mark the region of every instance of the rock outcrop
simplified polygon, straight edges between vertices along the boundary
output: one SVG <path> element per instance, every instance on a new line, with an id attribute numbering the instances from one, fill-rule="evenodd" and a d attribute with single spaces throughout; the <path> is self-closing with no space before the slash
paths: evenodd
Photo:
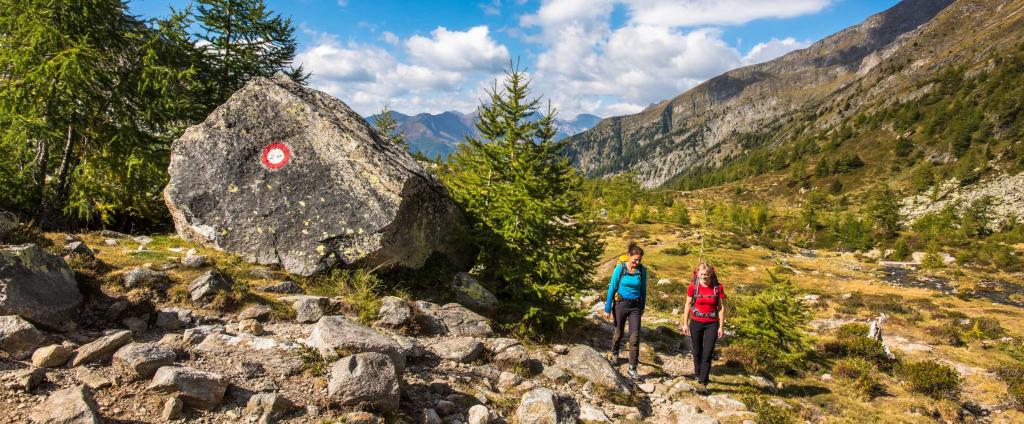
<path id="1" fill-rule="evenodd" d="M 0 315 L 17 315 L 35 324 L 49 329 L 64 330 L 75 317 L 83 299 L 77 285 L 74 273 L 62 258 L 52 254 L 33 244 L 0 247 L 0 294 Z"/>
<path id="2" fill-rule="evenodd" d="M 309 275 L 336 265 L 358 264 L 419 267 L 435 252 L 443 254 L 460 266 L 466 265 L 470 255 L 455 244 L 453 235 L 465 220 L 438 182 L 402 149 L 382 138 L 356 113 L 335 97 L 300 85 L 281 75 L 271 78 L 255 77 L 202 123 L 189 128 L 172 146 L 169 183 L 163 193 L 178 233 L 185 239 L 201 242 L 261 264 L 279 264 L 291 273 Z"/>

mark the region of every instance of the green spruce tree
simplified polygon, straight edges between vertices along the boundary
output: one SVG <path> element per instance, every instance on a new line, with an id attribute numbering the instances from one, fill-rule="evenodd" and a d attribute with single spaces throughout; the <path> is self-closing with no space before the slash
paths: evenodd
<path id="1" fill-rule="evenodd" d="M 480 107 L 476 125 L 481 138 L 469 137 L 449 159 L 448 169 L 441 175 L 453 197 L 474 223 L 472 238 L 479 249 L 478 263 L 483 269 L 483 278 L 496 284 L 497 294 L 520 308 L 510 311 L 525 335 L 549 334 L 563 327 L 572 314 L 569 304 L 578 291 L 588 285 L 602 247 L 593 223 L 583 220 L 582 181 L 562 153 L 564 142 L 555 142 L 554 111 L 550 108 L 538 121 L 530 122 L 527 118 L 536 111 L 540 99 L 530 99 L 529 81 L 522 70 L 514 68 L 507 73 L 502 87 L 495 84 Z"/>
<path id="2" fill-rule="evenodd" d="M 810 348 L 807 326 L 811 317 L 807 307 L 799 297 L 798 289 L 790 281 L 769 272 L 767 287 L 740 305 L 731 322 L 736 332 L 736 343 L 753 353 L 757 361 L 749 372 L 777 372 L 798 369 L 800 364 L 805 360 Z"/>
<path id="3" fill-rule="evenodd" d="M 268 77 L 280 71 L 286 73 L 298 82 L 304 83 L 309 76 L 301 67 L 293 68 L 291 64 L 295 56 L 297 44 L 291 19 L 276 15 L 267 9 L 263 0 L 198 0 L 198 21 L 202 30 L 199 35 L 205 58 L 204 77 L 210 83 L 209 92 L 213 105 L 219 105 L 252 78 L 258 76 Z"/>
<path id="4" fill-rule="evenodd" d="M 409 147 L 405 140 L 406 134 L 404 130 L 398 130 L 399 124 L 392 112 L 387 106 L 384 106 L 381 111 L 374 119 L 374 125 L 377 132 L 389 141 L 402 148 L 408 151 Z"/>
<path id="5" fill-rule="evenodd" d="M 34 216 L 45 226 L 67 225 L 71 220 L 156 219 L 167 214 L 159 196 L 166 177 L 166 166 L 170 142 L 203 109 L 195 103 L 195 49 L 185 30 L 189 24 L 186 13 L 173 13 L 169 19 L 143 23 L 128 13 L 126 4 L 119 0 L 87 0 L 68 2 L 0 0 L 0 70 L 0 147 L 6 159 L 0 163 L 0 207 Z"/>
<path id="6" fill-rule="evenodd" d="M 868 196 L 866 208 L 867 215 L 871 218 L 877 234 L 886 239 L 893 239 L 897 235 L 900 228 L 900 213 L 899 200 L 897 194 L 887 184 L 881 184 L 872 189 Z"/>

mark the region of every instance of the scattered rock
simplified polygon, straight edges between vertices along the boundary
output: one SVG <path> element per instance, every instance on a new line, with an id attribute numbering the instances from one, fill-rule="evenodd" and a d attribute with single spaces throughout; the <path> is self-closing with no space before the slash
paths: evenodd
<path id="1" fill-rule="evenodd" d="M 566 345 L 556 344 L 551 348 L 554 353 L 561 355 L 568 353 L 569 349 Z"/>
<path id="2" fill-rule="evenodd" d="M 583 423 L 587 424 L 596 423 L 609 423 L 611 422 L 605 413 L 599 408 L 589 403 L 584 402 L 580 406 L 580 411 L 579 420 Z"/>
<path id="3" fill-rule="evenodd" d="M 748 409 L 745 404 L 726 394 L 718 394 L 705 397 L 711 408 L 722 411 L 744 411 Z"/>
<path id="4" fill-rule="evenodd" d="M 131 379 L 145 379 L 151 377 L 160 367 L 172 365 L 177 357 L 174 349 L 155 343 L 130 343 L 119 349 L 113 356 L 112 363 L 114 368 Z"/>
<path id="5" fill-rule="evenodd" d="M 482 405 L 475 405 L 470 407 L 467 414 L 467 424 L 489 424 L 490 420 L 490 414 L 488 408 Z"/>
<path id="6" fill-rule="evenodd" d="M 492 310 L 497 307 L 498 300 L 494 294 L 489 291 L 474 278 L 469 274 L 465 272 L 460 272 L 455 275 L 451 284 L 451 287 L 455 293 L 456 301 L 461 304 L 474 308 L 485 310 Z"/>
<path id="7" fill-rule="evenodd" d="M 153 270 L 146 267 L 135 267 L 124 273 L 122 279 L 124 287 L 130 289 L 138 287 L 153 287 L 162 289 L 166 289 L 171 281 L 169 276 L 165 272 Z"/>
<path id="8" fill-rule="evenodd" d="M 32 355 L 32 362 L 33 366 L 43 368 L 49 368 L 58 367 L 66 363 L 71 358 L 73 351 L 70 347 L 58 344 L 54 344 L 37 349 Z"/>
<path id="9" fill-rule="evenodd" d="M 269 318 L 272 311 L 268 306 L 262 305 L 252 305 L 243 310 L 238 316 L 239 320 L 252 319 L 260 321 L 265 321 Z"/>
<path id="10" fill-rule="evenodd" d="M 146 321 L 137 317 L 130 317 L 121 321 L 132 333 L 137 334 L 143 333 L 147 330 L 148 326 Z"/>
<path id="11" fill-rule="evenodd" d="M 342 316 L 324 316 L 313 326 L 305 344 L 318 350 L 322 356 L 330 360 L 338 357 L 338 350 L 354 352 L 376 352 L 388 355 L 397 371 L 401 373 L 405 367 L 405 359 L 403 351 L 396 341 L 377 332 L 372 329 L 349 320 Z"/>
<path id="12" fill-rule="evenodd" d="M 75 240 L 66 243 L 62 250 L 62 255 L 66 258 L 73 258 L 85 261 L 91 261 L 95 260 L 95 254 L 85 243 L 79 240 Z"/>
<path id="13" fill-rule="evenodd" d="M 158 310 L 155 325 L 162 330 L 173 331 L 191 326 L 195 320 L 192 311 L 185 309 L 174 309 Z"/>
<path id="14" fill-rule="evenodd" d="M 430 333 L 440 335 L 487 337 L 492 335 L 493 331 L 487 319 L 456 303 L 452 303 L 441 306 L 426 301 L 417 301 L 415 304 L 424 322 L 425 329 Z"/>
<path id="15" fill-rule="evenodd" d="M 165 401 L 161 416 L 163 421 L 171 421 L 181 418 L 184 403 L 178 396 L 172 396 Z"/>
<path id="16" fill-rule="evenodd" d="M 763 376 L 750 376 L 749 379 L 752 385 L 759 388 L 763 390 L 769 390 L 774 388 L 774 384 Z"/>
<path id="17" fill-rule="evenodd" d="M 569 373 L 575 376 L 605 387 L 625 392 L 628 389 L 609 362 L 599 353 L 591 347 L 586 345 L 574 345 L 567 354 L 558 358 L 556 363 Z"/>
<path id="18" fill-rule="evenodd" d="M 536 388 L 524 394 L 516 411 L 515 418 L 519 423 L 553 424 L 571 424 L 575 423 L 577 417 L 560 410 L 559 405 L 559 400 L 555 392 L 547 388 Z"/>
<path id="19" fill-rule="evenodd" d="M 292 281 L 284 281 L 276 284 L 263 287 L 259 290 L 265 292 L 283 294 L 301 294 L 305 292 L 299 285 Z"/>
<path id="20" fill-rule="evenodd" d="M 566 373 L 564 369 L 558 366 L 546 366 L 542 373 L 544 377 L 553 382 L 558 383 L 564 383 L 570 379 L 570 375 Z"/>
<path id="21" fill-rule="evenodd" d="M 210 263 L 207 257 L 203 255 L 189 254 L 181 259 L 181 265 L 186 268 L 200 268 Z"/>
<path id="22" fill-rule="evenodd" d="M 245 408 L 245 414 L 260 423 L 271 423 L 278 420 L 287 414 L 293 408 L 293 404 L 282 396 L 276 393 L 261 393 L 251 396 Z"/>
<path id="23" fill-rule="evenodd" d="M 112 386 L 112 380 L 98 370 L 93 370 L 83 367 L 75 370 L 75 377 L 79 382 L 83 384 L 92 391 L 103 389 Z"/>
<path id="24" fill-rule="evenodd" d="M 447 416 L 452 414 L 457 411 L 457 405 L 453 402 L 446 399 L 442 399 L 437 402 L 435 406 L 436 411 L 442 416 Z"/>
<path id="25" fill-rule="evenodd" d="M 426 346 L 427 350 L 442 359 L 463 363 L 468 363 L 473 361 L 479 357 L 484 351 L 483 344 L 477 339 L 470 337 L 456 337 L 452 338 L 445 338 L 434 340 Z"/>
<path id="26" fill-rule="evenodd" d="M 363 411 L 356 411 L 354 412 L 350 412 L 344 415 L 342 422 L 346 424 L 384 424 L 385 420 L 372 413 Z"/>
<path id="27" fill-rule="evenodd" d="M 203 325 L 185 330 L 182 335 L 182 340 L 186 345 L 193 346 L 201 343 L 210 335 L 224 333 L 225 331 L 224 327 L 220 325 Z"/>
<path id="28" fill-rule="evenodd" d="M 200 123 L 189 128 L 173 143 L 169 168 L 170 180 L 163 194 L 178 233 L 183 239 L 209 244 L 259 264 L 279 264 L 292 274 L 310 275 L 337 265 L 359 262 L 371 268 L 382 264 L 419 269 L 434 252 L 446 255 L 454 264 L 467 265 L 473 252 L 460 248 L 454 241 L 465 220 L 440 183 L 401 148 L 380 137 L 364 119 L 339 100 L 280 75 L 272 78 L 255 77 Z M 273 146 L 280 160 L 269 166 L 260 157 Z"/>
<path id="29" fill-rule="evenodd" d="M 650 394 L 654 392 L 656 388 L 655 384 L 651 383 L 641 383 L 643 384 L 638 384 L 637 386 L 641 391 L 645 393 Z"/>
<path id="30" fill-rule="evenodd" d="M 389 356 L 381 353 L 373 352 L 365 352 L 341 358 L 332 366 L 328 390 L 328 395 L 332 403 L 344 406 L 353 406 L 361 404 L 369 404 L 385 412 L 392 412 L 397 410 L 399 402 L 399 387 L 396 368 Z"/>
<path id="31" fill-rule="evenodd" d="M 498 390 L 504 393 L 510 391 L 521 383 L 523 380 L 520 376 L 512 372 L 502 371 L 499 376 L 497 383 Z"/>
<path id="32" fill-rule="evenodd" d="M 378 319 L 375 324 L 381 326 L 395 328 L 406 326 L 410 323 L 412 316 L 412 310 L 408 303 L 403 299 L 393 296 L 385 296 L 381 301 L 381 306 L 378 313 Z"/>
<path id="33" fill-rule="evenodd" d="M 172 366 L 165 366 L 158 369 L 148 387 L 151 390 L 158 392 L 179 394 L 186 405 L 202 409 L 211 409 L 218 405 L 222 400 L 228 385 L 227 381 L 220 375 L 215 373 L 200 371 L 192 368 Z"/>
<path id="34" fill-rule="evenodd" d="M 36 368 L 28 368 L 15 371 L 10 375 L 5 378 L 9 381 L 4 385 L 9 389 L 23 391 L 27 393 L 34 391 L 46 378 L 46 373 L 44 369 Z"/>
<path id="35" fill-rule="evenodd" d="M 256 335 L 260 335 L 264 334 L 264 330 L 261 323 L 254 319 L 244 319 L 238 322 L 238 332 L 241 333 Z"/>
<path id="36" fill-rule="evenodd" d="M 29 418 L 33 423 L 46 424 L 101 424 L 102 420 L 97 411 L 98 407 L 92 396 L 91 392 L 86 386 L 75 386 L 52 393 L 45 401 L 33 408 Z"/>
<path id="37" fill-rule="evenodd" d="M 122 330 L 99 338 L 78 348 L 71 363 L 71 367 L 76 367 L 83 364 L 99 361 L 103 361 L 109 358 L 120 348 L 131 341 L 132 331 Z"/>
<path id="38" fill-rule="evenodd" d="M 153 242 L 153 240 L 150 236 L 141 235 L 132 238 L 135 242 L 143 246 L 145 246 Z"/>
<path id="39" fill-rule="evenodd" d="M 230 290 L 233 284 L 231 277 L 215 269 L 212 269 L 201 275 L 191 282 L 188 288 L 192 302 L 196 302 L 207 301 L 214 296 L 217 292 Z"/>
<path id="40" fill-rule="evenodd" d="M 72 325 L 78 317 L 78 310 L 83 300 L 78 288 L 74 273 L 64 260 L 33 244 L 0 247 L 0 294 L 0 315 L 17 315 L 32 323 L 48 329 L 63 330 Z"/>
<path id="41" fill-rule="evenodd" d="M 292 306 L 296 313 L 296 321 L 302 323 L 313 323 L 319 321 L 326 313 L 329 303 L 329 299 L 325 297 L 307 296 L 303 296 L 294 301 Z"/>
<path id="42" fill-rule="evenodd" d="M 30 323 L 21 317 L 14 315 L 8 315 L 4 316 L 0 316 L 0 350 L 6 352 L 12 357 L 17 360 L 23 360 L 29 358 L 33 353 L 45 340 L 43 333 Z M 3 294 L 3 284 L 0 280 L 0 295 Z"/>

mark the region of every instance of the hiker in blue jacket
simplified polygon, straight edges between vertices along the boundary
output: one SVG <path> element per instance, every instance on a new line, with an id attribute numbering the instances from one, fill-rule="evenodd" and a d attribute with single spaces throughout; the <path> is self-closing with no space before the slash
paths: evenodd
<path id="1" fill-rule="evenodd" d="M 609 359 L 613 365 L 617 365 L 620 345 L 625 325 L 629 323 L 629 378 L 638 379 L 637 369 L 639 353 L 639 334 L 641 318 L 644 311 L 646 300 L 647 274 L 646 268 L 640 264 L 644 253 L 642 249 L 635 242 L 631 242 L 628 247 L 626 257 L 616 267 L 610 280 L 605 305 L 605 313 L 607 318 L 613 321 L 615 327 L 612 338 L 612 348 Z"/>

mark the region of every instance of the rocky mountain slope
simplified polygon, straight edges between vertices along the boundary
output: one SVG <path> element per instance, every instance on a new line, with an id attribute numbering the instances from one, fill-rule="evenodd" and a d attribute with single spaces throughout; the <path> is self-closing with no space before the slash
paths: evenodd
<path id="1" fill-rule="evenodd" d="M 915 101 L 930 90 L 918 85 L 952 68 L 981 68 L 1001 51 L 1015 51 L 1021 38 L 1024 1 L 1012 0 L 987 1 L 969 0 L 904 0 L 890 9 L 870 17 L 866 21 L 828 37 L 803 50 L 793 52 L 769 62 L 733 70 L 712 79 L 672 99 L 660 103 L 637 114 L 604 119 L 596 127 L 570 138 L 570 155 L 575 165 L 590 175 L 601 176 L 627 171 L 635 172 L 646 187 L 659 186 L 684 173 L 716 168 L 759 147 L 777 148 L 807 139 L 820 145 L 846 125 L 857 126 L 854 117 L 871 115 L 896 105 Z M 868 136 L 862 150 L 890 149 L 900 135 L 890 132 Z"/>
<path id="2" fill-rule="evenodd" d="M 408 115 L 397 112 L 392 112 L 399 125 L 399 131 L 405 131 L 408 143 L 412 151 L 422 153 L 427 157 L 432 158 L 438 155 L 445 159 L 462 142 L 465 136 L 472 136 L 478 134 L 474 124 L 476 113 L 465 114 L 455 111 L 449 111 L 438 114 L 421 113 L 416 115 Z M 556 119 L 557 139 L 563 139 L 589 129 L 598 123 L 601 118 L 588 114 L 581 114 L 570 120 Z M 376 115 L 365 118 L 372 123 Z M 535 119 L 540 116 L 535 114 L 531 119 Z"/>

